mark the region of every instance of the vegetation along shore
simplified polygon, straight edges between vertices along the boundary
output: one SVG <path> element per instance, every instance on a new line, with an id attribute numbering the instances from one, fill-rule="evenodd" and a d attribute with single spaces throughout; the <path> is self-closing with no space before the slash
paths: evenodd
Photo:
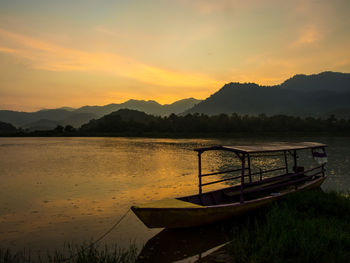
<path id="1" fill-rule="evenodd" d="M 232 241 L 221 249 L 229 262 L 273 262 L 350 262 L 350 196 L 334 192 L 324 192 L 320 190 L 314 190 L 295 193 L 256 212 L 231 222 L 231 229 Z M 111 248 L 83 245 L 79 246 L 68 246 L 62 251 L 58 250 L 51 254 L 35 254 L 27 251 L 15 252 L 5 249 L 0 249 L 0 263 L 9 262 L 13 263 L 26 262 L 101 262 L 111 263 L 128 262 L 137 262 L 137 250 L 133 244 L 127 250 L 122 250 L 117 247 Z M 215 253 L 204 258 L 199 262 L 216 262 Z"/>
<path id="2" fill-rule="evenodd" d="M 213 115 L 197 114 L 177 115 L 173 114 L 165 117 L 151 115 L 135 110 L 122 109 L 102 117 L 96 120 L 94 119 L 83 125 L 77 129 L 69 125 L 65 126 L 58 126 L 51 130 L 34 130 L 34 131 L 19 129 L 7 123 L 0 123 L 0 136 L 109 136 L 120 136 L 169 137 L 220 137 L 230 136 L 236 134 L 250 134 L 255 136 L 261 134 L 275 134 L 286 133 L 300 135 L 310 134 L 311 135 L 347 135 L 350 131 L 350 119 L 338 119 L 333 115 L 327 118 L 301 117 L 282 115 L 277 115 L 269 116 L 262 114 L 256 116 L 232 114 L 230 115 L 225 114 Z"/>

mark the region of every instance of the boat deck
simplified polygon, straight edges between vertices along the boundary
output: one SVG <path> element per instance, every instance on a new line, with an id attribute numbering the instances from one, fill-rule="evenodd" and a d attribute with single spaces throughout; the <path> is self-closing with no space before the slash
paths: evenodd
<path id="1" fill-rule="evenodd" d="M 313 189 L 320 186 L 326 178 L 325 171 L 326 156 L 325 149 L 326 145 L 318 143 L 304 142 L 302 143 L 274 143 L 252 146 L 217 146 L 195 149 L 198 153 L 198 182 L 199 190 L 198 194 L 183 197 L 152 202 L 142 205 L 131 207 L 132 211 L 150 228 L 164 227 L 171 228 L 176 228 L 189 227 L 203 225 L 227 219 L 244 214 L 259 208 L 290 193 L 301 190 Z M 202 161 L 201 157 L 204 152 L 213 150 L 220 150 L 233 152 L 240 162 L 240 167 L 228 170 L 206 173 L 202 173 Z M 284 166 L 265 169 L 261 167 L 256 167 L 257 170 L 252 172 L 251 159 L 258 157 L 269 157 L 271 156 L 281 156 L 284 160 Z M 319 165 L 305 171 L 304 167 L 298 165 L 298 158 L 297 151 L 311 149 L 312 156 L 316 159 Z M 213 191 L 203 192 L 201 187 L 229 181 L 234 182 L 240 179 L 240 184 Z M 209 176 L 216 176 L 216 180 L 202 182 L 202 178 Z M 293 159 L 293 165 L 291 168 L 288 159 L 291 155 Z M 277 171 L 284 174 L 275 175 Z M 271 154 L 258 155 L 262 153 L 273 153 Z M 227 174 L 224 176 L 218 176 L 222 174 Z"/>
<path id="2" fill-rule="evenodd" d="M 281 193 L 285 192 L 291 189 L 295 189 L 306 182 L 321 177 L 319 176 L 314 176 L 312 177 L 304 175 L 292 174 L 289 174 L 278 177 L 270 178 L 261 181 L 245 184 L 243 192 L 244 200 L 247 201 L 259 198 L 264 196 L 271 195 L 277 195 Z M 201 206 L 212 206 L 231 203 L 239 203 L 241 194 L 240 185 L 236 185 L 227 188 L 221 189 L 200 194 L 177 198 L 179 200 L 187 202 L 193 204 Z"/>

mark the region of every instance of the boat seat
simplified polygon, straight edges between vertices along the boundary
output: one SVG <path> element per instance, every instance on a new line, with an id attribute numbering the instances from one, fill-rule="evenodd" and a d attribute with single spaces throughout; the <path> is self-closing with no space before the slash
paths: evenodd
<path id="1" fill-rule="evenodd" d="M 240 190 L 233 190 L 229 189 L 225 191 L 223 191 L 223 194 L 228 197 L 232 197 L 240 194 Z"/>
<path id="2" fill-rule="evenodd" d="M 202 204 L 202 205 L 209 206 L 214 205 L 215 203 L 215 201 L 210 193 L 207 193 L 200 195 L 201 200 Z"/>
<path id="3" fill-rule="evenodd" d="M 186 198 L 188 202 L 199 205 L 203 205 L 202 204 L 201 200 L 198 195 L 194 195 L 196 196 L 190 196 Z"/>
<path id="4" fill-rule="evenodd" d="M 305 170 L 303 166 L 293 166 L 293 171 L 296 173 L 301 173 L 305 171 L 303 170 Z"/>
<path id="5" fill-rule="evenodd" d="M 212 196 L 215 202 L 215 204 L 221 204 L 225 203 L 225 199 L 224 195 L 222 191 L 214 191 L 216 192 L 212 192 Z"/>

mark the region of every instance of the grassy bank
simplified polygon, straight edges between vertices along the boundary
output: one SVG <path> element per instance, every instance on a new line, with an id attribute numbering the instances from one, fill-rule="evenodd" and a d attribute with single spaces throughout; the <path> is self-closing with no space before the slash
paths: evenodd
<path id="1" fill-rule="evenodd" d="M 103 247 L 87 244 L 83 244 L 81 245 L 67 245 L 61 250 L 57 250 L 53 252 L 41 253 L 35 253 L 31 251 L 22 251 L 14 253 L 7 249 L 0 249 L 0 263 L 45 263 L 49 262 L 56 263 L 121 263 L 135 262 L 137 254 L 137 248 L 132 243 L 128 249 L 122 249 L 117 246 L 113 247 Z"/>
<path id="2" fill-rule="evenodd" d="M 272 204 L 269 208 L 254 216 L 248 217 L 246 221 L 238 225 L 233 228 L 234 236 L 232 243 L 228 249 L 233 258 L 233 262 L 267 262 L 271 263 L 276 262 L 350 262 L 350 198 L 337 193 L 325 193 L 321 191 L 308 191 L 294 194 L 279 202 Z"/>
<path id="3" fill-rule="evenodd" d="M 350 262 L 350 197 L 333 192 L 327 193 L 318 190 L 295 193 L 282 200 L 276 202 L 252 215 L 248 215 L 228 223 L 232 232 L 232 242 L 225 246 L 225 250 L 227 262 L 257 263 L 306 262 L 328 263 L 333 262 Z M 50 262 L 91 263 L 134 262 L 137 257 L 137 249 L 133 244 L 127 249 L 123 250 L 117 247 L 111 248 L 95 246 L 89 246 L 85 244 L 80 246 L 67 246 L 62 250 L 50 254 L 45 252 L 40 254 L 24 251 L 15 254 L 8 250 L 0 250 L 0 263 L 7 262 L 15 263 L 24 262 Z"/>

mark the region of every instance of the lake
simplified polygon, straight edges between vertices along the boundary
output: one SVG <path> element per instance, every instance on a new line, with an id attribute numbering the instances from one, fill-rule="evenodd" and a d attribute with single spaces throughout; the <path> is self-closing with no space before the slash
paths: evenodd
<path id="1" fill-rule="evenodd" d="M 65 242 L 79 243 L 98 237 L 110 228 L 133 204 L 170 197 L 174 197 L 197 193 L 198 189 L 197 172 L 197 156 L 193 148 L 218 144 L 223 145 L 246 144 L 273 141 L 316 141 L 328 144 L 327 152 L 328 156 L 327 173 L 329 177 L 321 188 L 325 190 L 333 190 L 346 192 L 350 190 L 350 137 L 334 137 L 280 138 L 273 138 L 174 139 L 126 138 L 0 138 L 0 247 L 4 248 L 42 250 L 61 248 Z M 219 236 L 215 228 L 204 228 L 200 230 L 172 231 L 160 231 L 163 229 L 148 229 L 131 211 L 117 228 L 112 231 L 102 242 L 108 245 L 117 243 L 122 247 L 128 247 L 131 242 L 135 242 L 139 248 L 151 240 L 146 247 L 156 240 L 160 242 L 173 242 L 172 246 L 176 248 L 178 239 L 194 247 L 188 251 L 182 251 L 178 248 L 180 256 L 169 257 L 168 261 L 181 260 L 190 262 L 194 260 L 193 255 L 209 250 L 227 241 L 224 236 Z M 221 153 L 211 153 L 203 159 L 204 171 L 214 171 L 230 164 L 231 157 Z M 197 239 L 191 240 L 194 235 Z"/>

